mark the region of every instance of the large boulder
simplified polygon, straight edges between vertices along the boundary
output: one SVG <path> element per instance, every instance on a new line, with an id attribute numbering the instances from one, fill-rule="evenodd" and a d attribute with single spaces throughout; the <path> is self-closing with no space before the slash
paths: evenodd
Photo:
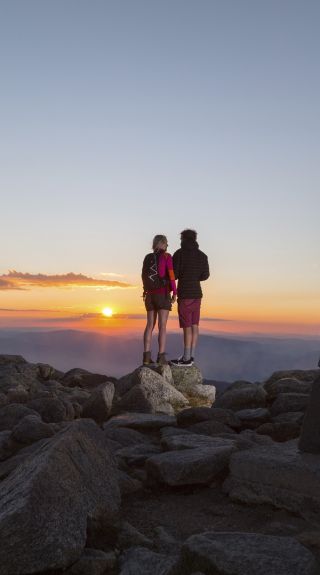
<path id="1" fill-rule="evenodd" d="M 0 368 L 3 368 L 3 366 L 12 365 L 20 366 L 24 366 L 28 363 L 27 362 L 21 355 L 0 354 Z"/>
<path id="2" fill-rule="evenodd" d="M 256 429 L 257 434 L 270 436 L 274 441 L 279 442 L 285 442 L 300 436 L 301 427 L 302 426 L 292 421 L 274 422 L 275 421 L 262 424 L 258 427 Z"/>
<path id="3" fill-rule="evenodd" d="M 311 370 L 292 370 L 276 371 L 264 382 L 264 386 L 265 390 L 269 393 L 270 387 L 273 383 L 286 378 L 294 379 L 303 382 L 309 382 L 313 383 L 314 380 L 318 377 L 320 373 L 319 369 L 315 369 Z"/>
<path id="4" fill-rule="evenodd" d="M 80 559 L 64 572 L 65 575 L 106 575 L 106 573 L 112 573 L 115 567 L 117 562 L 116 555 L 112 552 L 106 553 L 103 551 L 95 549 L 86 548 Z"/>
<path id="5" fill-rule="evenodd" d="M 203 378 L 200 369 L 195 365 L 187 367 L 171 365 L 172 376 L 175 388 L 179 390 L 189 401 L 190 405 L 195 406 L 206 406 L 210 407 L 215 400 L 216 388 L 212 385 L 207 385 L 203 384 Z"/>
<path id="6" fill-rule="evenodd" d="M 211 408 L 207 407 L 196 407 L 188 408 L 179 412 L 177 415 L 177 419 L 178 425 L 183 427 L 207 421 L 214 421 L 226 425 L 235 429 L 239 429 L 241 426 L 240 420 L 232 410 L 217 408 L 214 404 Z"/>
<path id="7" fill-rule="evenodd" d="M 265 408 L 258 408 L 254 409 L 244 409 L 237 412 L 235 414 L 239 419 L 243 428 L 254 429 L 265 423 L 270 422 L 271 416 L 269 410 Z"/>
<path id="8" fill-rule="evenodd" d="M 260 445 L 255 448 L 235 453 L 231 456 L 229 467 L 231 472 L 224 484 L 224 488 L 231 498 L 250 504 L 268 503 L 274 506 L 291 511 L 320 524 L 320 459 L 317 455 L 303 454 L 298 450 L 297 442 L 293 440 L 285 443 L 272 443 L 268 445 Z"/>
<path id="9" fill-rule="evenodd" d="M 313 384 L 311 395 L 303 423 L 299 445 L 301 451 L 320 454 L 320 375 Z"/>
<path id="10" fill-rule="evenodd" d="M 302 381 L 298 379 L 290 377 L 287 377 L 276 380 L 272 380 L 264 384 L 264 388 L 268 395 L 271 400 L 276 398 L 280 393 L 296 393 L 309 394 L 311 390 L 312 386 L 312 381 Z"/>
<path id="11" fill-rule="evenodd" d="M 239 384 L 233 385 L 217 398 L 214 406 L 225 409 L 230 409 L 237 412 L 243 409 L 253 409 L 266 407 L 266 403 L 267 395 L 262 386 L 252 383 L 243 383 Z"/>
<path id="12" fill-rule="evenodd" d="M 11 434 L 11 438 L 17 442 L 24 444 L 30 444 L 45 438 L 51 437 L 54 435 L 54 431 L 52 429 L 49 424 L 43 422 L 38 415 L 28 415 L 20 420 L 18 424 L 14 427 Z"/>
<path id="13" fill-rule="evenodd" d="M 137 370 L 135 376 L 136 384 L 116 403 L 115 408 L 117 412 L 125 411 L 129 411 L 149 413 L 161 413 L 171 415 L 188 405 L 188 400 L 176 388 L 171 385 L 159 374 L 153 370 L 146 367 L 142 367 Z"/>
<path id="14" fill-rule="evenodd" d="M 213 420 L 209 420 L 194 424 L 187 429 L 193 433 L 198 433 L 213 436 L 224 434 L 235 434 L 235 430 L 220 421 Z"/>
<path id="15" fill-rule="evenodd" d="M 39 378 L 44 381 L 51 380 L 53 380 L 57 381 L 62 379 L 64 375 L 64 373 L 47 364 L 39 363 L 35 364 L 37 366 Z"/>
<path id="16" fill-rule="evenodd" d="M 280 393 L 275 400 L 272 405 L 270 409 L 272 416 L 278 415 L 282 413 L 302 411 L 305 411 L 309 401 L 309 395 L 300 393 Z"/>
<path id="17" fill-rule="evenodd" d="M 8 403 L 22 403 L 22 404 L 26 403 L 29 399 L 29 394 L 22 385 L 17 385 L 17 386 L 13 388 L 9 388 L 6 395 L 7 397 Z"/>
<path id="18" fill-rule="evenodd" d="M 63 385 L 71 387 L 77 387 L 91 389 L 105 382 L 110 381 L 114 383 L 117 380 L 114 378 L 106 375 L 100 374 L 94 374 L 84 369 L 78 368 L 74 368 L 65 373 L 61 381 Z"/>
<path id="19" fill-rule="evenodd" d="M 175 563 L 175 559 L 166 555 L 168 554 L 157 553 L 141 546 L 134 546 L 125 551 L 120 557 L 119 562 L 120 568 L 119 575 L 169 575 L 173 573 L 172 569 Z"/>
<path id="20" fill-rule="evenodd" d="M 112 417 L 103 427 L 107 432 L 110 428 L 127 427 L 135 430 L 148 431 L 153 431 L 161 429 L 162 427 L 173 426 L 177 426 L 177 421 L 175 416 L 160 414 L 131 413 L 124 413 L 120 415 Z"/>
<path id="21" fill-rule="evenodd" d="M 72 404 L 66 400 L 60 398 L 50 397 L 42 397 L 29 401 L 27 405 L 28 408 L 32 409 L 40 414 L 43 421 L 47 423 L 54 423 L 64 421 L 69 421 L 74 419 L 74 410 Z"/>
<path id="22" fill-rule="evenodd" d="M 49 440 L 42 440 L 41 445 L 12 472 L 0 485 L 0 575 L 21 575 L 61 569 L 68 567 L 80 558 L 86 544 L 88 520 L 93 524 L 99 524 L 101 529 L 112 521 L 118 513 L 120 502 L 120 495 L 115 464 L 106 447 L 104 434 L 92 420 L 79 420 L 68 425 L 66 429 Z"/>
<path id="23" fill-rule="evenodd" d="M 106 421 L 109 417 L 111 413 L 113 399 L 115 390 L 114 385 L 112 382 L 102 384 L 92 392 L 91 396 L 83 406 L 82 413 L 82 417 L 87 418 L 92 418 L 98 423 Z"/>
<path id="24" fill-rule="evenodd" d="M 0 408 L 0 431 L 13 429 L 19 422 L 23 418 L 28 415 L 39 416 L 38 412 L 31 408 L 21 404 L 17 404 L 13 403 L 13 404 L 6 405 Z"/>
<path id="25" fill-rule="evenodd" d="M 231 455 L 236 449 L 234 442 L 227 439 L 212 439 L 212 446 L 203 446 L 191 449 L 184 449 L 166 452 L 149 458 L 146 462 L 146 469 L 149 477 L 157 481 L 171 486 L 201 484 L 210 484 L 217 475 L 227 467 Z"/>
<path id="26" fill-rule="evenodd" d="M 215 447 L 218 445 L 225 445 L 224 440 L 220 440 L 210 436 L 192 433 L 185 431 L 184 433 L 172 434 L 162 434 L 161 443 L 162 449 L 170 451 L 188 449 L 202 448 L 204 447 L 208 448 Z"/>
<path id="27" fill-rule="evenodd" d="M 190 537 L 183 545 L 180 561 L 175 573 L 179 575 L 190 575 L 196 572 L 217 575 L 269 575 L 316 575 L 319 571 L 315 558 L 309 551 L 292 537 L 280 537 L 262 534 L 231 532 L 205 532 Z"/>
<path id="28" fill-rule="evenodd" d="M 105 434 L 107 438 L 117 442 L 124 446 L 129 446 L 144 443 L 146 442 L 146 436 L 138 431 L 134 429 L 112 425 L 106 425 L 105 428 Z"/>

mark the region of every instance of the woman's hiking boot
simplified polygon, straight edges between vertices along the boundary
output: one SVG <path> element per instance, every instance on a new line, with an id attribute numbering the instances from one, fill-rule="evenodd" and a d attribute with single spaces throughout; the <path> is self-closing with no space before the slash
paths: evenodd
<path id="1" fill-rule="evenodd" d="M 151 351 L 148 351 L 143 353 L 143 365 L 154 365 L 154 362 L 151 357 Z"/>
<path id="2" fill-rule="evenodd" d="M 165 356 L 167 354 L 163 353 L 158 353 L 157 362 L 160 365 L 168 365 L 168 362 Z"/>

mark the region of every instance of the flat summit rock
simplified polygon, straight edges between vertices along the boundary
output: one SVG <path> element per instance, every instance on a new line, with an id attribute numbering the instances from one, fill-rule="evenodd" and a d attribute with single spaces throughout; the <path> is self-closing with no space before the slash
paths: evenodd
<path id="1" fill-rule="evenodd" d="M 312 554 L 292 537 L 280 537 L 249 533 L 226 533 L 206 532 L 198 535 L 191 536 L 182 547 L 182 560 L 180 564 L 180 569 L 176 573 L 187 575 L 200 571 L 207 574 L 220 575 L 318 575 L 319 571 L 315 560 Z"/>

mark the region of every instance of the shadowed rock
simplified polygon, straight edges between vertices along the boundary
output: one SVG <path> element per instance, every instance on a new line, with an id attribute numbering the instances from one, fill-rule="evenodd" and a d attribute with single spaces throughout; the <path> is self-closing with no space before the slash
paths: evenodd
<path id="1" fill-rule="evenodd" d="M 177 426 L 177 421 L 175 416 L 160 414 L 127 413 L 123 413 L 123 414 L 113 417 L 103 426 L 107 433 L 110 427 L 126 427 L 138 430 L 157 430 L 167 426 Z"/>
<path id="2" fill-rule="evenodd" d="M 291 441 L 284 443 L 273 443 L 233 454 L 230 460 L 230 474 L 224 484 L 224 488 L 232 499 L 238 500 L 251 504 L 268 503 L 274 506 L 291 511 L 320 524 L 320 458 L 316 455 L 300 454 L 296 441 Z"/>
<path id="3" fill-rule="evenodd" d="M 96 422 L 100 423 L 107 420 L 110 415 L 112 407 L 112 403 L 114 395 L 114 384 L 111 382 L 100 384 L 100 386 L 92 392 L 91 396 L 83 406 L 82 413 L 82 417 L 86 417 L 94 419 Z"/>
<path id="4" fill-rule="evenodd" d="M 65 385 L 71 387 L 78 387 L 91 389 L 99 385 L 108 381 L 115 382 L 116 378 L 106 376 L 108 375 L 99 374 L 95 374 L 83 369 L 79 368 L 74 368 L 65 373 L 61 381 Z"/>
<path id="5" fill-rule="evenodd" d="M 301 436 L 299 443 L 299 450 L 312 453 L 320 453 L 320 375 L 317 380 L 313 384 L 310 399 L 302 426 Z"/>
<path id="6" fill-rule="evenodd" d="M 264 388 L 268 395 L 269 399 L 274 399 L 281 393 L 295 393 L 310 394 L 312 386 L 312 381 L 303 381 L 293 378 L 288 377 L 286 378 L 282 378 L 278 380 L 274 380 L 264 384 Z"/>
<path id="7" fill-rule="evenodd" d="M 40 414 L 43 421 L 47 423 L 54 423 L 64 421 L 69 421 L 74 419 L 74 410 L 72 404 L 68 401 L 63 399 L 59 399 L 55 397 L 43 397 L 35 399 L 28 402 L 27 407 L 34 410 Z"/>
<path id="8" fill-rule="evenodd" d="M 226 533 L 207 532 L 191 536 L 184 544 L 182 548 L 182 557 L 179 563 L 179 568 L 175 570 L 175 575 L 190 575 L 196 571 L 202 571 L 207 574 L 222 575 L 267 575 L 316 575 L 318 571 L 316 562 L 312 554 L 292 537 L 280 537 L 249 533 Z"/>
<path id="9" fill-rule="evenodd" d="M 132 547 L 124 552 L 121 556 L 119 563 L 120 563 L 120 568 L 119 575 L 170 575 L 172 567 L 174 566 L 175 562 L 173 558 L 161 553 L 156 553 L 144 547 Z"/>
<path id="10" fill-rule="evenodd" d="M 11 437 L 16 441 L 23 444 L 30 444 L 39 440 L 53 436 L 54 432 L 49 424 L 42 422 L 39 416 L 27 415 L 16 425 L 12 431 Z"/>
<path id="11" fill-rule="evenodd" d="M 32 415 L 40 418 L 38 412 L 31 408 L 21 404 L 17 404 L 13 403 L 13 404 L 6 405 L 0 408 L 0 431 L 13 429 L 19 422 L 23 418 L 28 415 Z"/>
<path id="12" fill-rule="evenodd" d="M 265 407 L 266 403 L 267 395 L 264 389 L 259 385 L 251 383 L 241 383 L 240 383 L 229 388 L 216 399 L 215 406 L 217 407 L 239 411 L 243 409 Z"/>
<path id="13" fill-rule="evenodd" d="M 180 485 L 205 484 L 209 484 L 221 471 L 227 467 L 232 452 L 236 450 L 234 443 L 230 440 L 217 438 L 216 440 L 212 439 L 212 446 L 208 447 L 201 447 L 194 449 L 186 449 L 175 451 L 171 451 L 154 456 L 147 460 L 146 467 L 149 476 L 153 479 L 171 486 Z"/>
<path id="14" fill-rule="evenodd" d="M 80 558 L 86 542 L 88 515 L 91 521 L 110 521 L 118 512 L 120 500 L 116 469 L 114 463 L 105 446 L 104 434 L 92 420 L 81 420 L 68 425 L 67 429 L 57 434 L 53 439 L 41 441 L 41 446 L 0 484 L 0 529 L 1 533 L 0 554 L 0 575 L 20 575 L 67 567 Z"/>
<path id="15" fill-rule="evenodd" d="M 309 400 L 309 394 L 293 393 L 280 393 L 275 400 L 272 405 L 270 410 L 272 416 L 275 416 L 284 413 L 301 411 L 305 410 L 308 404 Z"/>

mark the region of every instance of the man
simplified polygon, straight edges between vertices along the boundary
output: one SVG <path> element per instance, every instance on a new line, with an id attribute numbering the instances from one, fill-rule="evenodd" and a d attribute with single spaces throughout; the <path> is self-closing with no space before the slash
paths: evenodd
<path id="1" fill-rule="evenodd" d="M 201 304 L 202 292 L 200 282 L 208 279 L 210 274 L 209 270 L 208 257 L 199 248 L 197 241 L 197 232 L 193 230 L 187 229 L 181 232 L 181 248 L 176 251 L 173 256 L 173 262 L 175 278 L 178 280 L 178 290 L 177 288 L 179 323 L 180 327 L 183 328 L 184 338 L 184 354 L 179 358 L 171 361 L 172 365 L 177 366 L 192 366 L 194 362 L 195 353 L 199 332 L 200 308 Z"/>

